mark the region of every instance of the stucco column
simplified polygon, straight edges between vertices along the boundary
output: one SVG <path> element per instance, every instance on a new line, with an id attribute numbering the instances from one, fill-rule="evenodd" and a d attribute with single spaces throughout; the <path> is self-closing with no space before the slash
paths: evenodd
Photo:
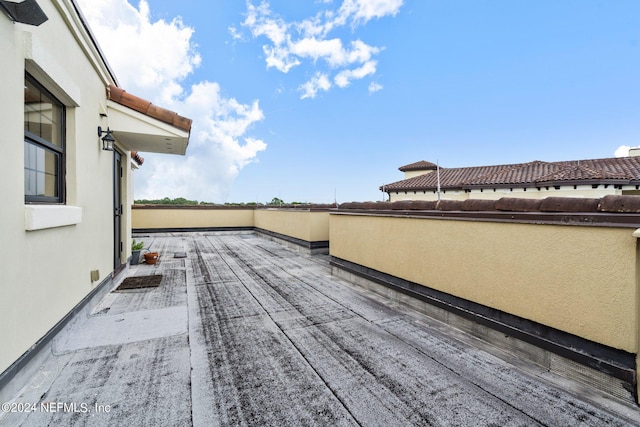
<path id="1" fill-rule="evenodd" d="M 636 342 L 635 348 L 636 350 L 636 403 L 640 403 L 640 383 L 638 379 L 640 375 L 638 368 L 640 365 L 640 356 L 639 358 L 640 350 L 639 346 L 640 340 L 640 242 L 636 240 L 635 274 L 636 282 L 636 302 L 635 306 Z M 631 235 L 637 239 L 640 238 L 640 228 L 635 230 Z"/>

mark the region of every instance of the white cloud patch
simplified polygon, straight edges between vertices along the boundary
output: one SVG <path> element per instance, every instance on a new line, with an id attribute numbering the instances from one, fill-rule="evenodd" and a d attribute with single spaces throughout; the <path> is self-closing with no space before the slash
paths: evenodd
<path id="1" fill-rule="evenodd" d="M 398 12 L 403 3 L 403 0 L 345 0 L 342 5 L 339 12 L 339 16 L 349 17 L 355 24 L 360 23 L 364 24 L 370 20 L 375 18 L 378 19 L 388 15 L 395 16 Z"/>
<path id="2" fill-rule="evenodd" d="M 332 86 L 328 76 L 319 72 L 317 72 L 310 80 L 300 86 L 299 89 L 302 93 L 301 99 L 310 98 L 314 98 L 319 90 L 328 91 Z"/>
<path id="3" fill-rule="evenodd" d="M 376 70 L 376 66 L 377 62 L 373 60 L 368 61 L 360 67 L 350 70 L 343 70 L 337 74 L 334 80 L 337 85 L 342 88 L 349 86 L 352 80 L 357 79 L 361 79 L 366 76 L 374 74 Z"/>
<path id="4" fill-rule="evenodd" d="M 627 157 L 629 154 L 629 150 L 633 148 L 640 148 L 640 146 L 635 146 L 621 145 L 615 150 L 614 155 L 616 157 Z"/>
<path id="5" fill-rule="evenodd" d="M 247 136 L 251 126 L 264 118 L 258 102 L 243 104 L 232 98 L 225 97 L 217 83 L 204 81 L 185 88 L 184 81 L 200 63 L 201 58 L 192 39 L 194 29 L 186 26 L 178 16 L 169 22 L 163 20 L 151 21 L 148 1 L 141 0 L 137 9 L 124 0 L 79 0 L 80 7 L 123 88 L 128 92 L 146 99 L 161 107 L 168 108 L 193 120 L 189 146 L 185 157 L 144 153 L 145 163 L 136 174 L 135 198 L 183 197 L 208 201 L 224 201 L 234 180 L 243 167 L 256 160 L 257 154 L 266 149 L 266 142 Z"/>
<path id="6" fill-rule="evenodd" d="M 368 87 L 368 90 L 370 94 L 377 92 L 383 89 L 383 85 L 379 84 L 375 82 L 371 82 Z"/>
<path id="7" fill-rule="evenodd" d="M 319 86 L 318 74 L 300 86 L 303 98 L 313 98 L 319 89 L 327 90 L 332 86 L 327 84 L 330 79 L 329 73 L 335 73 L 333 80 L 338 87 L 344 88 L 350 85 L 353 80 L 359 80 L 375 74 L 377 62 L 371 58 L 380 52 L 383 48 L 369 45 L 359 39 L 347 43 L 339 37 L 328 37 L 332 31 L 349 25 L 353 31 L 371 20 L 396 15 L 403 4 L 403 0 L 344 0 L 337 9 L 326 9 L 312 17 L 298 22 L 287 22 L 272 11 L 269 4 L 265 0 L 256 6 L 248 0 L 246 17 L 242 26 L 248 29 L 254 38 L 266 38 L 269 42 L 263 46 L 267 68 L 274 68 L 285 74 L 309 60 L 321 75 L 327 77 L 327 82 L 322 82 L 324 86 Z M 239 38 L 237 29 L 230 33 L 235 39 Z M 322 4 L 330 5 L 332 3 L 323 0 Z"/>

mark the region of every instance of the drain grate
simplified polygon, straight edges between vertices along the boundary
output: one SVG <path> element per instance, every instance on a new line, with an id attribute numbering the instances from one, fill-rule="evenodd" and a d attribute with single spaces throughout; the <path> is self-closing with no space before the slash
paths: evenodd
<path id="1" fill-rule="evenodd" d="M 126 278 L 123 281 L 115 290 L 116 291 L 156 287 L 160 285 L 163 275 L 151 275 L 149 276 L 137 276 Z"/>

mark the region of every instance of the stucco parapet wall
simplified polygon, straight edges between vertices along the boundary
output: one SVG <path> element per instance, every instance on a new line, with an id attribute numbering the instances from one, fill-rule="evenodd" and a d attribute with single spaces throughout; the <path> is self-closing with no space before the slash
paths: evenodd
<path id="1" fill-rule="evenodd" d="M 335 204 L 284 204 L 279 206 L 265 205 L 261 205 L 256 207 L 256 209 L 261 210 L 278 210 L 299 211 L 303 211 L 320 212 L 332 210 L 337 208 Z"/>
<path id="2" fill-rule="evenodd" d="M 581 225 L 594 225 L 636 228 L 640 227 L 640 196 L 621 196 L 609 195 L 598 199 L 555 197 L 540 199 L 503 198 L 495 200 L 470 199 L 462 201 L 454 200 L 422 201 L 370 202 L 351 202 L 341 204 L 335 213 L 422 217 L 511 222 L 545 223 Z"/>

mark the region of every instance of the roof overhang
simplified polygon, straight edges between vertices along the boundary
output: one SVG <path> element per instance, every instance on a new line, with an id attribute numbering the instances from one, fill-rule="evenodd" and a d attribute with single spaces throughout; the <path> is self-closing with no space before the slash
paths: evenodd
<path id="1" fill-rule="evenodd" d="M 186 131 L 125 106 L 111 100 L 107 100 L 107 111 L 109 127 L 117 143 L 126 150 L 142 152 L 185 155 L 189 140 L 190 132 Z"/>

